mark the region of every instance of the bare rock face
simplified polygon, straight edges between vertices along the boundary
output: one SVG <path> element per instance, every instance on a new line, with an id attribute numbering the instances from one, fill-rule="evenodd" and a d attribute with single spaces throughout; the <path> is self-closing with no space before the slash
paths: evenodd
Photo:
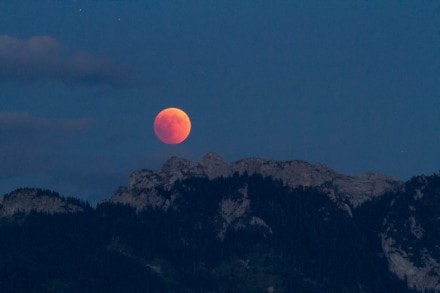
<path id="1" fill-rule="evenodd" d="M 249 201 L 247 186 L 238 191 L 242 197 L 233 199 L 229 197 L 223 198 L 219 205 L 220 209 L 220 214 L 223 221 L 222 228 L 218 234 L 217 237 L 223 240 L 226 232 L 228 228 L 232 228 L 236 230 L 246 226 L 246 223 L 244 223 L 244 219 L 246 215 L 249 211 L 250 203 L 250 199 Z"/>
<path id="2" fill-rule="evenodd" d="M 232 171 L 231 166 L 227 163 L 218 155 L 214 153 L 207 153 L 202 159 L 200 166 L 206 176 L 211 179 L 221 177 L 221 176 L 225 177 L 230 176 L 232 175 Z"/>
<path id="3" fill-rule="evenodd" d="M 386 192 L 398 189 L 403 183 L 390 177 L 370 172 L 357 177 L 340 174 L 322 164 L 312 164 L 302 161 L 272 161 L 259 158 L 250 158 L 238 161 L 230 164 L 224 161 L 219 155 L 212 153 L 207 153 L 199 163 L 176 157 L 171 158 L 158 170 L 140 170 L 131 174 L 128 187 L 119 189 L 109 201 L 128 204 L 140 209 L 149 206 L 166 209 L 172 205 L 172 199 L 160 199 L 154 190 L 158 188 L 169 189 L 176 181 L 191 177 L 203 177 L 211 179 L 221 177 L 228 177 L 235 173 L 244 174 L 259 174 L 265 177 L 271 177 L 276 180 L 281 180 L 285 185 L 293 188 L 301 186 L 318 187 L 325 191 L 342 208 L 350 214 L 352 209 L 371 199 Z"/>
<path id="4" fill-rule="evenodd" d="M 174 208 L 173 204 L 178 197 L 177 193 L 168 197 L 166 197 L 153 188 L 137 189 L 129 189 L 121 186 L 115 194 L 116 195 L 111 198 L 110 202 L 130 205 L 135 208 L 139 211 L 145 208 L 150 207 L 166 211 L 170 208 Z"/>
<path id="5" fill-rule="evenodd" d="M 429 290 L 437 292 L 440 290 L 440 263 L 426 251 L 422 251 L 418 265 L 415 261 L 411 260 L 411 252 L 407 251 L 398 244 L 395 239 L 384 234 L 381 235 L 382 241 L 382 248 L 387 259 L 390 271 L 394 273 L 399 278 L 402 280 L 406 280 L 408 287 L 415 289 L 422 292 Z"/>
<path id="6" fill-rule="evenodd" d="M 246 159 L 232 164 L 234 172 L 254 174 L 254 173 L 280 180 L 286 185 L 294 188 L 299 186 L 318 187 L 322 187 L 326 186 L 335 191 L 343 202 L 348 202 L 350 206 L 356 207 L 368 200 L 385 192 L 397 189 L 403 183 L 390 177 L 371 172 L 363 174 L 357 177 L 349 176 L 337 173 L 323 164 L 312 164 L 302 161 L 283 161 L 281 162 L 258 159 Z"/>
<path id="7" fill-rule="evenodd" d="M 380 234 L 383 253 L 387 260 L 390 271 L 402 280 L 406 280 L 408 286 L 422 292 L 440 292 L 440 249 L 438 236 L 440 232 L 439 226 L 440 220 L 440 173 L 429 177 L 421 176 L 414 178 L 407 182 L 403 191 L 398 193 L 393 199 L 390 204 L 390 210 L 383 222 L 383 232 Z"/>
<path id="8" fill-rule="evenodd" d="M 130 176 L 129 189 L 149 189 L 157 187 L 163 187 L 167 189 L 172 186 L 175 181 L 186 178 L 192 176 L 206 176 L 202 168 L 197 164 L 188 160 L 176 157 L 172 157 L 167 161 L 165 162 L 161 169 L 156 171 L 149 170 L 143 169 L 145 170 L 136 171 Z"/>
<path id="9" fill-rule="evenodd" d="M 83 211 L 83 207 L 67 201 L 54 192 L 38 189 L 24 188 L 22 189 L 18 189 L 2 197 L 0 201 L 0 218 L 9 218 L 18 213 L 23 213 L 26 215 L 33 211 L 50 214 L 69 213 L 79 212 Z"/>

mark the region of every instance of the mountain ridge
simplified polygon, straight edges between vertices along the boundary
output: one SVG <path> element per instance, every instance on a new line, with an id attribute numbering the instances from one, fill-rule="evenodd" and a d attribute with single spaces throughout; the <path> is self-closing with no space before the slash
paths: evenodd
<path id="1" fill-rule="evenodd" d="M 100 203 L 94 208 L 73 199 L 65 198 L 53 191 L 25 188 L 16 190 L 0 198 L 0 269 L 6 280 L 0 280 L 0 287 L 15 288 L 13 277 L 35 269 L 35 265 L 46 267 L 47 272 L 62 270 L 61 283 L 43 269 L 42 278 L 31 281 L 52 288 L 74 284 L 71 292 L 91 290 L 75 272 L 96 266 L 112 268 L 101 275 L 87 270 L 99 288 L 109 290 L 106 280 L 114 277 L 120 266 L 131 272 L 132 276 L 124 275 L 125 281 L 118 279 L 117 288 L 155 288 L 152 292 L 179 291 L 183 288 L 189 292 L 209 291 L 216 292 L 240 291 L 307 292 L 440 292 L 440 174 L 416 176 L 405 182 L 372 172 L 354 176 L 340 174 L 321 164 L 312 164 L 302 161 L 271 161 L 258 158 L 249 158 L 228 164 L 217 154 L 207 153 L 199 163 L 172 156 L 159 170 L 139 170 L 132 173 L 128 186 L 119 188 L 111 198 Z M 46 254 L 61 259 L 56 263 L 48 262 Z M 76 255 L 75 266 L 61 264 L 71 262 L 71 254 Z M 63 254 L 67 244 L 69 253 Z M 17 221 L 15 214 L 21 214 Z"/>
<path id="2" fill-rule="evenodd" d="M 352 209 L 373 198 L 389 191 L 397 190 L 403 186 L 403 182 L 392 177 L 373 172 L 366 172 L 358 176 L 349 176 L 338 173 L 323 164 L 313 164 L 303 161 L 277 161 L 254 158 L 243 159 L 229 164 L 218 155 L 214 153 L 207 153 L 200 162 L 196 162 L 174 156 L 167 160 L 159 170 L 144 169 L 133 172 L 130 176 L 128 187 L 120 187 L 109 201 L 129 204 L 139 209 L 144 208 L 149 202 L 156 206 L 163 204 L 168 206 L 170 202 L 165 200 L 161 202 L 154 194 L 154 189 L 158 187 L 168 189 L 174 182 L 190 177 L 205 177 L 211 179 L 231 176 L 235 173 L 242 174 L 256 174 L 282 181 L 284 185 L 294 188 L 299 186 L 312 187 L 318 187 L 324 191 L 345 210 L 350 214 Z"/>
<path id="3" fill-rule="evenodd" d="M 33 211 L 37 212 L 50 214 L 65 213 L 75 213 L 84 211 L 84 207 L 79 200 L 64 198 L 56 192 L 44 189 L 30 188 L 19 188 L 1 197 L 0 198 L 0 218 L 12 218 L 15 214 L 20 213 L 27 215 Z"/>

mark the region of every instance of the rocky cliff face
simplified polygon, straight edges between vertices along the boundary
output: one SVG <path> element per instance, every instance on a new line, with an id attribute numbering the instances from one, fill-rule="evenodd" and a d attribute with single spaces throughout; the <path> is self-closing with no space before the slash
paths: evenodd
<path id="1" fill-rule="evenodd" d="M 427 291 L 440 292 L 440 180 L 440 173 L 429 177 L 423 176 L 416 177 L 406 183 L 403 191 L 398 193 L 393 199 L 390 204 L 388 213 L 383 222 L 381 237 L 381 242 L 384 253 L 388 261 L 390 271 L 403 280 L 407 281 L 408 286 L 423 292 Z"/>
<path id="2" fill-rule="evenodd" d="M 256 158 L 249 158 L 229 164 L 216 154 L 208 152 L 199 163 L 176 157 L 171 158 L 158 170 L 140 170 L 131 174 L 128 186 L 120 188 L 111 199 L 112 202 L 129 204 L 139 209 L 149 206 L 165 208 L 170 208 L 173 198 L 166 199 L 157 196 L 157 188 L 169 189 L 177 180 L 181 180 L 191 177 L 205 177 L 210 179 L 231 176 L 235 173 L 242 174 L 246 173 L 250 175 L 256 174 L 282 181 L 284 185 L 294 188 L 299 186 L 318 187 L 327 193 L 339 206 L 350 214 L 352 209 L 371 199 L 388 191 L 396 190 L 402 186 L 402 182 L 390 177 L 371 172 L 356 176 L 349 176 L 338 173 L 322 164 L 312 164 L 302 161 L 273 161 Z"/>
<path id="3" fill-rule="evenodd" d="M 9 218 L 18 213 L 23 213 L 26 215 L 33 211 L 50 214 L 66 213 L 70 213 L 83 211 L 83 207 L 67 201 L 54 192 L 45 190 L 30 188 L 24 188 L 22 189 L 18 189 L 0 198 L 0 218 Z"/>

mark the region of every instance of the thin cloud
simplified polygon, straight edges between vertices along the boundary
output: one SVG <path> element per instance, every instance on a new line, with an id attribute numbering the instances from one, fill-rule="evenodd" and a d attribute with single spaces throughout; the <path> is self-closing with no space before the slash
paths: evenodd
<path id="1" fill-rule="evenodd" d="M 2 35 L 0 38 L 0 81 L 10 80 L 28 83 L 44 80 L 55 80 L 67 83 L 96 84 L 108 84 L 114 86 L 122 86 L 127 85 L 128 81 L 126 72 L 120 67 L 106 59 L 87 52 L 70 52 L 65 48 L 56 40 L 49 36 L 35 36 L 26 40 L 12 37 L 7 35 Z"/>
<path id="2" fill-rule="evenodd" d="M 34 116 L 26 112 L 0 112 L 0 132 L 5 133 L 30 132 L 29 133 L 33 132 L 39 135 L 46 133 L 52 134 L 57 132 L 64 133 L 80 132 L 86 130 L 90 124 L 90 120 L 85 118 L 77 119 L 55 119 L 51 120 L 46 118 Z"/>
<path id="3" fill-rule="evenodd" d="M 91 125 L 91 121 L 85 118 L 77 119 L 50 119 L 34 116 L 28 113 L 22 112 L 0 112 L 0 176 L 23 174 L 39 171 L 52 168 L 57 165 L 61 155 L 68 147 L 70 142 L 89 129 Z"/>
<path id="4" fill-rule="evenodd" d="M 126 173 L 121 174 L 112 172 L 102 161 L 92 157 L 85 158 L 76 152 L 77 144 L 71 143 L 83 139 L 87 132 L 93 125 L 93 121 L 87 118 L 71 119 L 50 119 L 38 116 L 25 112 L 0 112 L 0 181 L 1 195 L 16 188 L 26 186 L 33 186 L 57 190 L 66 195 L 73 196 L 79 195 L 95 204 L 99 198 L 109 197 L 113 193 L 116 186 L 125 182 L 126 178 Z"/>

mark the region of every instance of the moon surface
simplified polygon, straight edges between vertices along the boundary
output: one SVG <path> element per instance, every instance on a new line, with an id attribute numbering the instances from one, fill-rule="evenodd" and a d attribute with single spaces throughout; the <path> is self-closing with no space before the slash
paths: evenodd
<path id="1" fill-rule="evenodd" d="M 182 110 L 178 108 L 167 108 L 158 113 L 154 121 L 154 131 L 159 140 L 167 144 L 178 144 L 182 142 L 189 136 L 191 129 L 191 122 L 189 116 Z"/>

